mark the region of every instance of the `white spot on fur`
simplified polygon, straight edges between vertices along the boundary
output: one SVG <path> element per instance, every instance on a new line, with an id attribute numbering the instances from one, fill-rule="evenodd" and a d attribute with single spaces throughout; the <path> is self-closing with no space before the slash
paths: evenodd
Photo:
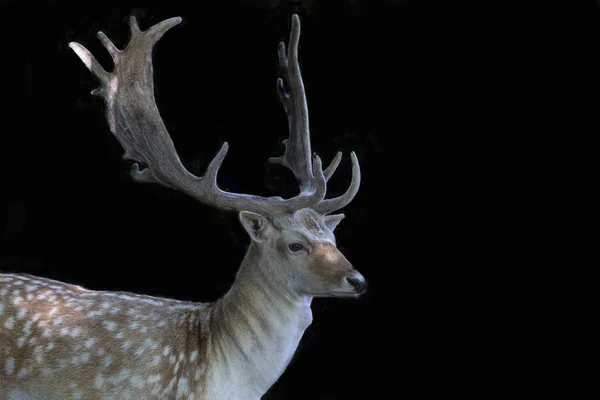
<path id="1" fill-rule="evenodd" d="M 198 351 L 196 350 L 195 350 L 191 353 L 190 357 L 190 361 L 193 362 L 195 361 L 198 355 Z"/>
<path id="2" fill-rule="evenodd" d="M 141 376 L 135 375 L 131 377 L 130 378 L 130 382 L 133 387 L 139 389 L 143 388 L 145 383 L 143 378 Z"/>
<path id="3" fill-rule="evenodd" d="M 24 318 L 27 312 L 27 310 L 25 309 L 20 309 L 17 314 L 17 319 L 20 320 Z"/>
<path id="4" fill-rule="evenodd" d="M 14 326 L 14 319 L 13 317 L 9 317 L 5 322 L 5 324 L 4 325 L 6 329 L 12 330 Z"/>
<path id="5" fill-rule="evenodd" d="M 96 375 L 94 382 L 94 386 L 96 389 L 100 389 L 103 387 L 105 380 L 103 376 L 101 375 Z"/>
<path id="6" fill-rule="evenodd" d="M 179 380 L 178 387 L 178 392 L 181 391 L 181 394 L 184 395 L 188 394 L 189 392 L 188 379 L 186 378 L 182 378 Z"/>
<path id="7" fill-rule="evenodd" d="M 14 358 L 8 358 L 5 363 L 5 370 L 7 375 L 12 375 L 12 374 L 14 371 L 15 366 L 15 362 Z"/>
<path id="8" fill-rule="evenodd" d="M 32 324 L 33 324 L 33 321 L 29 320 L 24 324 L 23 330 L 25 335 L 27 336 L 31 333 L 30 329 Z"/>
<path id="9" fill-rule="evenodd" d="M 119 374 L 116 378 L 117 383 L 118 382 L 122 382 L 129 378 L 131 374 L 129 370 L 125 369 L 122 369 Z"/>
<path id="10" fill-rule="evenodd" d="M 116 323 L 111 321 L 104 321 L 104 325 L 106 329 L 110 331 L 114 331 L 116 328 Z"/>

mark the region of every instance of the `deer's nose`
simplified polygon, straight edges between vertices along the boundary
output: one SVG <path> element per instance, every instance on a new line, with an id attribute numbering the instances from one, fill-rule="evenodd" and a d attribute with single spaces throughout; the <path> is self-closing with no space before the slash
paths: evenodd
<path id="1" fill-rule="evenodd" d="M 367 286 L 366 281 L 362 276 L 353 276 L 355 277 L 350 277 L 346 278 L 347 282 L 353 287 L 358 294 L 363 293 L 366 289 Z"/>

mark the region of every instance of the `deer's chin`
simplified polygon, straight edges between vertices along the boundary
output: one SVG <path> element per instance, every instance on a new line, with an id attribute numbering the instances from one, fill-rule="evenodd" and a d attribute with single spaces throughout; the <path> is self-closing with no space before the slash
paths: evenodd
<path id="1" fill-rule="evenodd" d="M 330 292 L 326 294 L 313 296 L 314 297 L 319 297 L 340 298 L 352 298 L 357 299 L 361 297 L 366 291 L 366 290 L 359 293 L 353 290 L 336 290 Z"/>
<path id="2" fill-rule="evenodd" d="M 366 292 L 366 290 L 359 293 L 350 293 L 346 295 L 340 296 L 346 298 L 350 298 L 357 299 L 363 296 Z"/>

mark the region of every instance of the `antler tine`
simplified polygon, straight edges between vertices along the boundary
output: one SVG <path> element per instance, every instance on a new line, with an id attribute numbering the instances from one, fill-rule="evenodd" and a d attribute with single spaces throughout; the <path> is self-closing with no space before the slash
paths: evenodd
<path id="1" fill-rule="evenodd" d="M 104 86 L 109 81 L 110 75 L 99 63 L 93 55 L 83 46 L 76 42 L 70 42 L 69 46 L 78 56 L 84 64 L 101 83 Z"/>
<path id="2" fill-rule="evenodd" d="M 314 210 L 324 215 L 338 210 L 344 207 L 351 202 L 359 190 L 361 178 L 360 168 L 356 154 L 352 151 L 351 155 L 352 165 L 352 178 L 349 186 L 345 193 L 335 198 L 322 200 L 321 202 L 314 207 Z"/>
<path id="3" fill-rule="evenodd" d="M 102 85 L 91 93 L 103 97 L 107 105 L 106 114 L 110 129 L 124 149 L 124 158 L 131 159 L 142 164 L 147 168 L 140 170 L 138 163 L 133 164 L 131 175 L 136 182 L 151 182 L 182 191 L 207 204 L 223 209 L 253 211 L 268 215 L 287 212 L 315 205 L 325 197 L 326 181 L 319 158 L 315 158 L 316 175 L 313 179 L 313 192 L 285 200 L 279 197 L 263 197 L 245 194 L 230 193 L 220 189 L 216 181 L 218 172 L 228 150 L 228 144 L 224 143 L 221 149 L 209 165 L 203 177 L 198 177 L 190 173 L 182 164 L 158 110 L 154 97 L 152 51 L 157 42 L 168 30 L 181 22 L 181 17 L 176 17 L 165 20 L 144 31 L 140 31 L 135 17 L 130 17 L 131 40 L 124 50 L 120 50 L 100 31 L 98 37 L 113 59 L 115 66 L 114 71 L 110 73 L 106 72 L 91 53 L 81 44 L 74 42 L 68 44 Z"/>
<path id="4" fill-rule="evenodd" d="M 340 162 L 342 157 L 342 153 L 338 152 L 327 169 L 324 172 L 325 179 L 328 181 L 334 173 L 339 165 Z"/>

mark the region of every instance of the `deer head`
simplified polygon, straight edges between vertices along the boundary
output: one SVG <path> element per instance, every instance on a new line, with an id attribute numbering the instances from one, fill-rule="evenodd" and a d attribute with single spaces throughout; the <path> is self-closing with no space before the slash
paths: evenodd
<path id="1" fill-rule="evenodd" d="M 253 212 L 241 211 L 240 216 L 242 224 L 249 234 L 258 253 L 268 261 L 257 264 L 267 266 L 269 276 L 297 293 L 313 297 L 330 296 L 340 297 L 355 296 L 363 293 L 366 288 L 365 280 L 352 266 L 337 248 L 333 230 L 342 216 L 323 216 L 311 209 L 305 208 L 290 214 L 282 215 L 270 219 Z"/>

